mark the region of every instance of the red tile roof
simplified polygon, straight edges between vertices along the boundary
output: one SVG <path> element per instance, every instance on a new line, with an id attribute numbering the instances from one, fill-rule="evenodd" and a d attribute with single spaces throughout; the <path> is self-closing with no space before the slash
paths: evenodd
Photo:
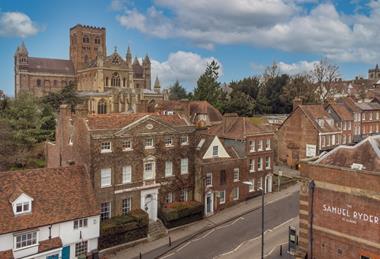
<path id="1" fill-rule="evenodd" d="M 0 259 L 12 259 L 14 258 L 12 250 L 8 250 L 4 251 L 0 251 Z"/>
<path id="2" fill-rule="evenodd" d="M 38 251 L 38 253 L 44 252 L 50 250 L 57 248 L 62 247 L 62 242 L 60 237 L 57 237 L 49 239 L 39 242 Z"/>
<path id="3" fill-rule="evenodd" d="M 339 103 L 340 104 L 332 104 L 330 105 L 333 110 L 335 111 L 340 118 L 341 120 L 348 121 L 352 121 L 353 119 L 353 113 L 349 111 L 347 107 L 343 104 Z"/>
<path id="4" fill-rule="evenodd" d="M 51 168 L 46 168 L 18 171 L 0 172 L 0 209 L 1 213 L 0 228 L 0 234 L 5 233 L 29 229 L 79 218 L 97 215 L 99 214 L 99 208 L 97 204 L 94 191 L 88 174 L 83 166 L 69 166 L 71 167 Z M 11 203 L 9 201 L 17 186 L 33 199 L 32 206 L 32 212 L 27 214 L 14 216 Z"/>
<path id="5" fill-rule="evenodd" d="M 28 71 L 31 72 L 39 73 L 43 73 L 62 74 L 70 76 L 74 76 L 75 72 L 73 64 L 71 60 L 67 60 L 55 59 L 45 58 L 29 57 L 28 60 Z"/>
<path id="6" fill-rule="evenodd" d="M 337 128 L 336 129 L 333 119 L 324 108 L 323 105 L 301 105 L 297 108 L 301 109 L 304 113 L 314 125 L 316 129 L 320 132 L 337 132 L 341 131 Z M 319 125 L 318 120 L 322 120 L 323 122 L 323 126 Z"/>
<path id="7" fill-rule="evenodd" d="M 154 119 L 157 119 L 170 124 L 173 126 L 187 126 L 186 120 L 182 118 L 177 114 L 173 115 L 162 115 L 150 113 L 133 113 L 129 114 L 113 114 L 95 115 L 91 115 L 87 117 L 88 121 L 88 125 L 91 130 L 107 130 L 120 129 L 144 117 L 144 116 L 148 116 Z"/>

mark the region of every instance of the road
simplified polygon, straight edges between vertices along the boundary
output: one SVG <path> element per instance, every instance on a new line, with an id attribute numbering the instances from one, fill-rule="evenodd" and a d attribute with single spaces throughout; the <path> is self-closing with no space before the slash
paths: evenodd
<path id="1" fill-rule="evenodd" d="M 261 209 L 257 209 L 230 222 L 213 228 L 202 234 L 184 242 L 173 250 L 160 257 L 162 259 L 185 259 L 189 258 L 194 259 L 233 258 L 260 258 L 261 226 Z M 286 242 L 288 233 L 287 229 L 289 225 L 298 226 L 297 218 L 299 209 L 298 207 L 299 193 L 297 192 L 276 201 L 266 204 L 265 209 L 265 224 L 266 236 L 265 254 L 269 254 L 273 249 L 274 252 L 279 245 Z M 164 248 L 159 248 L 143 255 L 143 258 L 155 258 L 163 252 Z M 271 254 L 269 258 L 275 258 Z"/>

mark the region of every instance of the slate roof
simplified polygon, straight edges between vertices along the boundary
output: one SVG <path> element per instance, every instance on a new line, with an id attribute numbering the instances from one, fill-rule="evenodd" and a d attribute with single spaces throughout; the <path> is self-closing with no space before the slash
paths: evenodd
<path id="1" fill-rule="evenodd" d="M 376 136 L 372 136 L 368 137 L 357 144 L 353 146 L 348 146 L 342 145 L 335 148 L 331 151 L 319 158 L 315 163 L 317 163 L 336 166 L 340 167 L 351 168 L 352 164 L 354 163 L 363 165 L 365 170 L 377 172 L 380 172 L 380 135 Z"/>
<path id="2" fill-rule="evenodd" d="M 376 110 L 380 110 L 380 104 L 376 102 L 363 102 L 361 103 L 356 103 L 356 104 L 361 110 L 366 111 Z"/>
<path id="3" fill-rule="evenodd" d="M 51 168 L 46 168 L 18 171 L 0 172 L 0 209 L 1 213 L 0 228 L 0 234 L 12 232 L 34 228 L 71 220 L 100 214 L 91 182 L 90 177 L 83 166 L 69 166 L 71 167 Z M 18 187 L 33 199 L 32 206 L 32 212 L 27 214 L 15 216 L 9 199 Z"/>
<path id="4" fill-rule="evenodd" d="M 90 130 L 114 130 L 123 128 L 128 125 L 144 117 L 144 116 L 148 116 L 154 119 L 157 119 L 170 124 L 175 127 L 182 126 L 188 126 L 186 120 L 182 118 L 177 114 L 171 115 L 163 115 L 148 113 L 132 113 L 130 114 L 115 114 L 93 115 L 89 115 L 87 118 L 87 124 Z"/>
<path id="5" fill-rule="evenodd" d="M 46 58 L 29 57 L 28 60 L 28 71 L 34 73 L 42 73 L 57 74 L 61 74 L 70 76 L 74 76 L 75 72 L 73 64 L 71 60 L 54 59 Z"/>

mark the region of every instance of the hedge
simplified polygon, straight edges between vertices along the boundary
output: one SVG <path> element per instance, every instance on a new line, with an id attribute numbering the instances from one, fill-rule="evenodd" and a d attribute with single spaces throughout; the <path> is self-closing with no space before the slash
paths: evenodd
<path id="1" fill-rule="evenodd" d="M 101 222 L 100 230 L 99 245 L 99 249 L 103 249 L 142 238 L 146 237 L 148 233 L 149 218 L 147 213 L 140 209 L 130 211 L 127 215 L 117 216 L 112 218 Z"/>
<path id="2" fill-rule="evenodd" d="M 190 201 L 188 202 L 177 202 L 169 204 L 160 209 L 158 215 L 166 227 L 171 228 L 190 223 L 203 218 L 203 211 L 204 209 L 203 204 L 195 201 Z"/>

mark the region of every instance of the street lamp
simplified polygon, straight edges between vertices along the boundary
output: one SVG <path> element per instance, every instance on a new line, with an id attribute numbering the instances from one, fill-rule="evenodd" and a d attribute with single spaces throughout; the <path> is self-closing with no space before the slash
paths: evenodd
<path id="1" fill-rule="evenodd" d="M 261 190 L 261 195 L 262 199 L 261 206 L 261 217 L 262 215 L 261 224 L 261 243 L 261 259 L 264 259 L 264 189 L 261 187 L 259 187 L 259 190 Z M 254 182 L 249 181 L 245 181 L 242 183 L 251 186 L 255 185 L 252 183 Z"/>

